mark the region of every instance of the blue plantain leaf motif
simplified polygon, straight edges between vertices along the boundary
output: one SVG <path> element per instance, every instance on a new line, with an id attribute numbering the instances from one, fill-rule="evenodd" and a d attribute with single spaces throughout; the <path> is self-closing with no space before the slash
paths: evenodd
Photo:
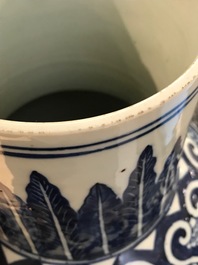
<path id="1" fill-rule="evenodd" d="M 6 237 L 11 244 L 15 244 L 19 249 L 23 249 L 34 254 L 38 254 L 37 250 L 40 246 L 40 243 L 37 238 L 38 237 L 38 233 L 37 229 L 35 225 L 35 220 L 30 211 L 22 200 L 11 192 L 7 187 L 0 183 L 0 225 L 3 232 L 0 235 L 2 239 Z"/>
<path id="2" fill-rule="evenodd" d="M 164 198 L 165 200 L 166 196 L 165 195 L 175 188 L 177 181 L 178 176 L 177 167 L 179 160 L 180 157 L 182 152 L 181 137 L 177 140 L 177 141 L 171 153 L 167 159 L 164 165 L 164 167 L 159 177 L 158 181 L 160 185 L 160 191 Z M 160 206 L 163 207 L 163 204 Z"/>
<path id="3" fill-rule="evenodd" d="M 140 156 L 135 170 L 131 174 L 129 178 L 129 182 L 127 187 L 123 194 L 123 216 L 128 222 L 128 226 L 126 232 L 125 230 L 126 235 L 133 237 L 141 236 L 147 227 L 147 224 L 151 224 L 152 219 L 156 217 L 160 207 L 159 186 L 155 183 L 156 179 L 156 174 L 154 168 L 156 163 L 156 159 L 153 155 L 153 151 L 152 147 L 148 145 L 144 150 Z"/>
<path id="4" fill-rule="evenodd" d="M 156 158 L 153 154 L 153 148 L 149 145 L 145 148 L 138 159 L 136 167 L 131 173 L 129 177 L 128 185 L 123 194 L 122 199 L 118 197 L 112 189 L 106 185 L 97 183 L 91 188 L 80 209 L 77 213 L 72 209 L 68 200 L 62 196 L 59 188 L 50 183 L 46 177 L 35 171 L 30 174 L 30 181 L 26 188 L 27 196 L 27 203 L 23 202 L 20 198 L 15 195 L 6 187 L 0 183 L 0 240 L 6 240 L 12 245 L 37 257 L 41 256 L 45 258 L 68 261 L 92 259 L 113 253 L 140 238 L 161 215 L 160 211 L 164 211 L 164 198 L 172 196 L 165 196 L 170 194 L 175 184 L 176 180 L 177 165 L 181 152 L 181 138 L 179 138 L 164 165 L 163 172 L 157 177 L 155 170 Z"/>
<path id="5" fill-rule="evenodd" d="M 28 205 L 31 209 L 33 214 L 37 220 L 37 225 L 40 231 L 39 240 L 42 244 L 43 248 L 42 251 L 42 255 L 55 258 L 61 258 L 69 260 L 73 260 L 72 250 L 75 244 L 72 239 L 75 235 L 76 228 L 77 222 L 77 217 L 76 213 L 70 206 L 68 200 L 63 197 L 60 192 L 58 188 L 50 183 L 44 176 L 35 171 L 33 171 L 30 177 L 30 182 L 26 189 L 28 196 L 27 201 Z"/>
<path id="6" fill-rule="evenodd" d="M 91 189 L 83 204 L 78 213 L 79 215 L 79 239 L 83 246 L 82 250 L 78 249 L 78 255 L 82 258 L 87 256 L 91 258 L 91 256 L 108 254 L 121 243 L 119 240 L 119 230 L 121 233 L 123 222 L 121 215 L 122 202 L 112 190 L 112 189 L 107 186 L 103 184 L 95 184 Z"/>

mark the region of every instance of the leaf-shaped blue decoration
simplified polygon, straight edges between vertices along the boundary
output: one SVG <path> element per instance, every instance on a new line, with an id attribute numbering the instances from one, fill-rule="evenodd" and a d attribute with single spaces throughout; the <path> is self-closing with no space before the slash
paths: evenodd
<path id="1" fill-rule="evenodd" d="M 181 138 L 179 138 L 172 151 L 166 161 L 162 172 L 157 179 L 155 171 L 156 158 L 153 155 L 153 147 L 148 145 L 143 151 L 138 159 L 136 167 L 130 175 L 128 185 L 123 194 L 123 201 L 116 195 L 111 188 L 103 184 L 95 184 L 90 190 L 80 210 L 76 213 L 71 207 L 67 199 L 62 196 L 60 190 L 48 181 L 46 177 L 35 171 L 31 172 L 30 181 L 26 189 L 28 195 L 26 204 L 6 187 L 0 183 L 0 229 L 1 227 L 0 239 L 5 240 L 16 247 L 32 254 L 53 259 L 70 260 L 82 260 L 93 259 L 114 252 L 132 242 L 142 235 L 159 217 L 160 211 L 164 211 L 165 194 L 170 194 L 176 181 L 176 174 L 178 161 L 181 153 Z"/>
<path id="2" fill-rule="evenodd" d="M 77 222 L 77 217 L 76 213 L 70 206 L 68 200 L 64 198 L 61 194 L 59 189 L 48 181 L 47 178 L 35 171 L 33 171 L 30 177 L 30 182 L 26 189 L 28 196 L 27 201 L 28 205 L 32 210 L 33 214 L 37 220 L 37 225 L 40 232 L 39 239 L 42 243 L 43 251 L 42 255 L 49 257 L 57 258 L 61 258 L 69 260 L 73 260 L 72 251 L 75 244 L 72 239 L 75 234 Z"/>
<path id="3" fill-rule="evenodd" d="M 17 246 L 20 249 L 22 249 L 34 254 L 38 254 L 37 250 L 40 246 L 38 239 L 37 241 L 38 232 L 35 225 L 35 221 L 30 211 L 22 200 L 11 192 L 7 187 L 0 183 L 0 225 L 2 229 L 2 234 L 1 232 L 0 236 L 4 241 L 4 235 L 6 236 L 8 241 L 13 245 Z"/>
<path id="4" fill-rule="evenodd" d="M 144 150 L 140 156 L 135 170 L 131 174 L 129 178 L 129 182 L 127 187 L 123 194 L 123 216 L 128 222 L 128 227 L 125 232 L 132 237 L 141 236 L 147 227 L 146 225 L 152 223 L 152 219 L 154 219 L 159 211 L 160 200 L 158 196 L 158 185 L 155 183 L 156 179 L 156 174 L 154 168 L 156 163 L 156 159 L 153 155 L 153 151 L 152 146 L 147 146 Z"/>
<path id="5" fill-rule="evenodd" d="M 161 191 L 163 195 L 167 194 L 175 185 L 177 178 L 177 167 L 182 150 L 181 145 L 181 138 L 179 138 L 176 143 L 171 153 L 168 157 L 164 165 L 164 167 L 158 181 L 160 184 Z"/>
<path id="6" fill-rule="evenodd" d="M 182 152 L 181 141 L 181 136 L 177 141 L 171 153 L 168 157 L 164 165 L 164 167 L 159 177 L 158 182 L 160 186 L 160 191 L 162 195 L 162 196 L 166 195 L 172 190 L 175 188 L 178 178 L 177 166 Z M 163 209 L 163 205 L 161 205 L 162 211 Z"/>
<path id="7" fill-rule="evenodd" d="M 83 248 L 78 250 L 78 257 L 82 258 L 87 257 L 91 258 L 110 253 L 114 247 L 118 247 L 121 243 L 119 240 L 119 233 L 121 233 L 123 224 L 123 220 L 121 214 L 122 202 L 113 191 L 112 189 L 103 184 L 97 184 L 92 187 L 90 191 L 78 213 L 79 215 L 79 228 L 78 226 L 80 244 L 81 243 Z"/>

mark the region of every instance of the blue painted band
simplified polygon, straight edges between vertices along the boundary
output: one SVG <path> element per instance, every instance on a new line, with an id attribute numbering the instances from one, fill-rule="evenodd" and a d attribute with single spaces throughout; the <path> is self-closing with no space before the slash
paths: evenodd
<path id="1" fill-rule="evenodd" d="M 154 121 L 130 133 L 123 135 L 119 137 L 96 143 L 74 147 L 50 148 L 52 149 L 46 148 L 30 148 L 13 146 L 2 145 L 2 149 L 24 150 L 29 151 L 58 151 L 75 149 L 84 148 L 114 141 L 115 140 L 119 140 L 123 138 L 128 136 L 132 136 L 131 138 L 115 143 L 111 145 L 99 148 L 92 150 L 83 151 L 79 152 L 67 153 L 44 154 L 40 153 L 41 154 L 35 153 L 23 153 L 6 151 L 2 150 L 2 153 L 6 156 L 16 157 L 20 158 L 41 159 L 51 159 L 71 157 L 87 155 L 99 152 L 106 150 L 109 150 L 128 143 L 140 138 L 160 127 L 169 121 L 181 112 L 191 101 L 197 94 L 198 90 L 198 86 L 190 95 L 173 109 Z M 135 136 L 132 135 L 140 131 L 144 129 L 148 129 Z M 156 125 L 151 128 L 147 128 L 152 125 Z M 166 119 L 163 120 L 164 116 Z"/>

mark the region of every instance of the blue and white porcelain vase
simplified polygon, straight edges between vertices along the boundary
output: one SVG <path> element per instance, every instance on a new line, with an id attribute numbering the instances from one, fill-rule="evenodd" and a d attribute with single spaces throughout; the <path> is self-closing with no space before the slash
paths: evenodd
<path id="1" fill-rule="evenodd" d="M 1 262 L 15 265 L 23 261 L 38 265 L 85 264 L 108 262 L 112 259 L 119 265 L 125 252 L 133 249 L 148 236 L 159 223 L 163 221 L 175 194 L 179 176 L 178 165 L 187 131 L 197 103 L 198 79 L 198 61 L 197 57 L 198 37 L 198 29 L 195 25 L 197 21 L 198 0 L 186 1 L 184 5 L 168 0 L 164 3 L 154 0 L 148 5 L 147 0 L 109 0 L 86 0 L 80 1 L 66 0 L 11 0 L 0 0 L 0 151 L 0 244 L 6 260 Z M 61 90 L 74 90 L 78 88 L 105 93 L 117 96 L 130 102 L 140 94 L 144 94 L 145 99 L 135 104 L 120 110 L 91 118 L 58 122 L 23 122 L 8 120 L 10 113 L 31 100 Z"/>

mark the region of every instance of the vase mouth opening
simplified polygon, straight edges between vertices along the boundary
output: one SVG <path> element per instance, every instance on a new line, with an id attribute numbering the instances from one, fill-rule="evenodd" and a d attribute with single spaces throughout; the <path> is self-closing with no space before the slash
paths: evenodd
<path id="1" fill-rule="evenodd" d="M 0 13 L 2 13 L 2 21 L 0 28 L 2 43 L 0 50 L 0 131 L 12 134 L 16 133 L 23 134 L 67 134 L 83 131 L 98 130 L 118 125 L 126 121 L 130 121 L 157 109 L 170 100 L 177 96 L 180 92 L 197 79 L 198 69 L 197 49 L 198 45 L 198 33 L 195 28 L 198 3 L 191 4 L 187 2 L 183 5 L 167 0 L 166 4 L 155 0 L 150 3 L 146 0 L 122 1 L 106 0 L 96 1 L 86 0 L 77 4 L 71 0 L 59 0 L 58 4 L 52 0 L 45 3 L 36 3 L 29 1 L 18 0 L 13 2 L 5 1 L 0 5 Z M 101 115 L 92 115 L 87 118 L 56 122 L 24 122 L 9 120 L 9 116 L 27 103 L 51 93 L 77 89 L 101 92 L 120 98 L 128 102 L 128 106 L 114 111 L 108 111 Z M 144 96 L 139 97 L 139 93 Z"/>
<path id="2" fill-rule="evenodd" d="M 1 132 L 12 134 L 18 133 L 21 134 L 38 134 L 42 135 L 49 134 L 68 134 L 81 132 L 85 132 L 93 130 L 103 129 L 121 124 L 124 122 L 134 120 L 143 115 L 146 115 L 152 111 L 162 107 L 168 102 L 172 99 L 176 98 L 183 90 L 198 80 L 198 59 L 196 59 L 192 65 L 178 78 L 172 83 L 160 91 L 149 97 L 135 104 L 119 110 L 105 114 L 88 118 L 76 120 L 69 121 L 51 122 L 25 122 L 2 119 L 0 118 Z"/>

